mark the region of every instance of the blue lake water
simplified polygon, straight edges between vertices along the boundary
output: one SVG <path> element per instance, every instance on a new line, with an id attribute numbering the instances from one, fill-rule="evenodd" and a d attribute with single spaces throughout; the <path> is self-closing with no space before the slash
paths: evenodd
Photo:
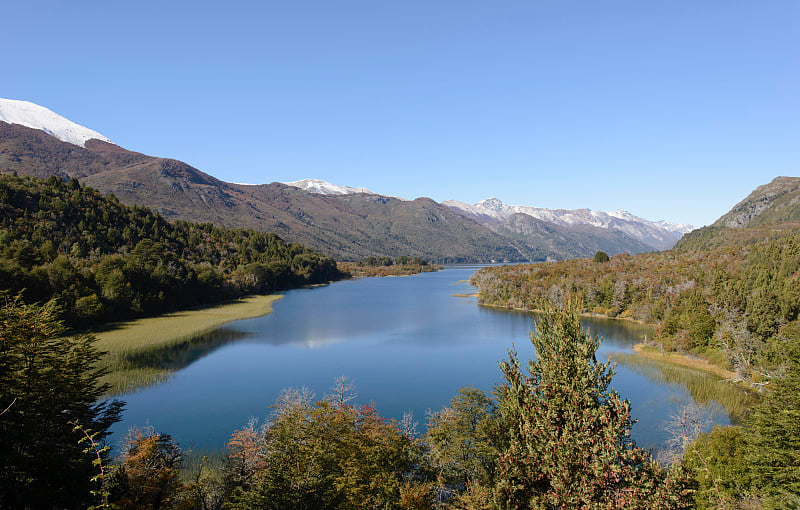
<path id="1" fill-rule="evenodd" d="M 170 434 L 183 446 L 199 449 L 221 449 L 232 432 L 244 426 L 250 417 L 264 418 L 283 387 L 306 387 L 322 399 L 340 375 L 348 376 L 355 384 L 360 404 L 372 402 L 383 416 L 397 418 L 410 410 L 424 432 L 427 411 L 444 407 L 462 385 L 471 385 L 488 391 L 502 379 L 497 364 L 514 344 L 523 360 L 534 355 L 529 339 L 533 319 L 526 313 L 481 308 L 474 297 L 455 297 L 476 292 L 466 281 L 477 267 L 453 266 L 442 271 L 406 277 L 368 278 L 338 282 L 322 287 L 287 291 L 269 316 L 232 322 L 203 340 L 210 347 L 202 356 L 175 372 L 168 381 L 117 397 L 127 402 L 122 422 L 114 426 L 114 439 L 121 439 L 129 427 L 151 425 L 158 431 Z M 618 364 L 612 386 L 631 402 L 634 419 L 633 438 L 642 446 L 656 448 L 667 438 L 664 423 L 680 408 L 693 400 L 688 389 L 682 383 L 666 382 Z M 646 330 L 640 326 L 620 321 L 585 319 L 584 325 L 604 338 L 599 357 L 604 359 L 614 352 L 629 352 Z M 715 423 L 728 424 L 730 416 L 714 402 L 707 405 Z"/>

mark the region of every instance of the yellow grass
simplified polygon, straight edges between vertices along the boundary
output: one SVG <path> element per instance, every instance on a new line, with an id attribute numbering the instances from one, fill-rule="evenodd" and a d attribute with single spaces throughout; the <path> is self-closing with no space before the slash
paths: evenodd
<path id="1" fill-rule="evenodd" d="M 203 334 L 235 320 L 258 317 L 271 313 L 273 303 L 283 297 L 280 295 L 261 295 L 246 297 L 211 307 L 188 310 L 147 318 L 112 324 L 107 330 L 94 333 L 98 340 L 96 347 L 111 354 L 163 347 L 185 339 Z"/>
<path id="2" fill-rule="evenodd" d="M 676 352 L 662 352 L 659 347 L 640 343 L 633 346 L 633 350 L 642 356 L 653 360 L 662 361 L 706 372 L 717 376 L 723 379 L 734 379 L 736 375 L 735 373 L 719 366 L 715 365 L 704 359 L 685 354 Z"/>
<path id="3" fill-rule="evenodd" d="M 191 349 L 203 335 L 235 320 L 258 317 L 271 313 L 273 303 L 283 297 L 279 295 L 257 295 L 243 298 L 210 307 L 188 310 L 108 325 L 104 330 L 94 333 L 98 339 L 95 346 L 106 353 L 100 364 L 110 370 L 101 382 L 111 385 L 110 394 L 118 394 L 160 382 L 168 378 L 172 371 L 168 362 L 160 366 L 147 366 L 136 360 L 143 354 L 157 355 L 171 351 L 179 352 Z"/>
<path id="4" fill-rule="evenodd" d="M 702 404 L 708 404 L 712 401 L 716 401 L 723 406 L 734 423 L 738 422 L 742 418 L 757 399 L 756 395 L 743 386 L 729 382 L 718 374 L 708 370 L 698 369 L 696 365 L 688 366 L 674 362 L 674 358 L 663 357 L 656 351 L 657 357 L 650 357 L 636 353 L 612 353 L 609 357 L 625 365 L 632 370 L 659 384 L 682 384 L 686 387 L 695 401 Z"/>

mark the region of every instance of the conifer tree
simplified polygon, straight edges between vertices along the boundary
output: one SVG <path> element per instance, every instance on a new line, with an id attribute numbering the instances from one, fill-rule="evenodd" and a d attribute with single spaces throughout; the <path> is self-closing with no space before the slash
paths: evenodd
<path id="1" fill-rule="evenodd" d="M 570 302 L 564 310 L 547 312 L 536 322 L 536 331 L 530 335 L 538 356 L 528 363 L 528 374 L 523 373 L 517 352 L 509 351 L 509 359 L 500 363 L 505 381 L 498 389 L 501 432 L 498 442 L 501 451 L 495 476 L 495 495 L 502 508 L 690 508 L 692 503 L 690 491 L 680 472 L 668 473 L 645 452 L 636 446 L 630 435 L 631 424 L 630 404 L 608 387 L 614 374 L 610 363 L 600 363 L 595 355 L 601 340 L 581 329 L 575 302 Z"/>
<path id="2" fill-rule="evenodd" d="M 83 508 L 91 504 L 92 479 L 97 473 L 91 457 L 86 454 L 80 441 L 83 435 L 75 426 L 90 432 L 99 443 L 108 433 L 108 428 L 119 419 L 122 404 L 118 402 L 97 402 L 107 388 L 98 383 L 103 372 L 95 367 L 100 354 L 93 346 L 94 339 L 87 335 L 76 337 L 63 337 L 64 327 L 56 318 L 56 312 L 52 306 L 23 305 L 19 300 L 0 297 L 7 300 L 0 308 L 0 508 Z"/>
<path id="3" fill-rule="evenodd" d="M 751 474 L 753 484 L 765 498 L 765 508 L 786 508 L 790 500 L 795 506 L 800 506 L 800 342 L 795 338 L 795 343 L 788 346 L 790 362 L 784 376 L 775 380 L 773 385 L 762 402 L 755 406 L 746 422 L 747 454 L 745 458 Z"/>

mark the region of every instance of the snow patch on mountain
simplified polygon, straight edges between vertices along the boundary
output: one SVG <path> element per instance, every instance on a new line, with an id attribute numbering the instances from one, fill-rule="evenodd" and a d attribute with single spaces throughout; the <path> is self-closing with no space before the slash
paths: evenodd
<path id="1" fill-rule="evenodd" d="M 654 223 L 670 231 L 674 232 L 678 232 L 684 234 L 690 232 L 696 228 L 690 224 L 682 224 L 668 221 L 664 220 L 659 220 Z"/>
<path id="2" fill-rule="evenodd" d="M 376 194 L 365 188 L 361 187 L 355 188 L 346 186 L 336 185 L 326 181 L 318 179 L 304 179 L 296 181 L 281 183 L 283 184 L 303 189 L 310 193 L 329 195 L 343 195 L 361 193 Z"/>
<path id="3" fill-rule="evenodd" d="M 44 131 L 62 141 L 83 147 L 89 139 L 98 139 L 106 142 L 113 143 L 110 139 L 97 132 L 84 127 L 61 116 L 46 108 L 30 102 L 0 98 L 0 121 L 12 124 L 16 124 Z"/>
<path id="4" fill-rule="evenodd" d="M 638 217 L 627 211 L 621 210 L 609 212 L 580 209 L 573 210 L 541 208 L 506 204 L 494 196 L 474 204 L 468 204 L 452 200 L 443 202 L 443 204 L 472 216 L 478 221 L 500 223 L 507 221 L 512 215 L 522 213 L 541 220 L 569 227 L 584 225 L 618 230 L 648 245 L 658 249 L 665 249 L 671 247 L 685 233 L 694 229 L 691 225 L 679 224 L 662 220 L 655 222 Z"/>

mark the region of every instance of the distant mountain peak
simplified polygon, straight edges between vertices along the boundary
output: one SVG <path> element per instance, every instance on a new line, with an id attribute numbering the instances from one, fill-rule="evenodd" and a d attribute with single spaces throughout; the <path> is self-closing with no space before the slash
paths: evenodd
<path id="1" fill-rule="evenodd" d="M 482 200 L 474 205 L 477 207 L 482 207 L 485 209 L 501 210 L 509 206 L 497 197 L 490 197 Z"/>
<path id="2" fill-rule="evenodd" d="M 344 195 L 360 193 L 371 194 L 376 194 L 371 191 L 362 187 L 353 187 L 337 185 L 320 179 L 304 179 L 296 181 L 281 183 L 283 184 L 303 189 L 307 192 L 326 195 Z"/>
<path id="3" fill-rule="evenodd" d="M 43 131 L 60 140 L 83 148 L 89 139 L 97 139 L 109 143 L 113 143 L 110 139 L 97 132 L 82 126 L 67 119 L 46 108 L 31 102 L 18 100 L 4 99 L 0 98 L 0 122 L 5 122 L 11 124 L 16 124 Z"/>
<path id="4" fill-rule="evenodd" d="M 658 249 L 664 249 L 670 247 L 685 233 L 692 230 L 692 226 L 662 221 L 656 222 L 640 218 L 625 210 L 618 210 L 610 212 L 596 211 L 584 208 L 572 210 L 542 208 L 507 204 L 495 197 L 490 197 L 473 205 L 455 201 L 442 202 L 446 206 L 457 209 L 482 221 L 507 222 L 516 214 L 524 214 L 534 218 L 567 227 L 578 227 L 582 225 L 617 230 L 643 243 Z"/>

